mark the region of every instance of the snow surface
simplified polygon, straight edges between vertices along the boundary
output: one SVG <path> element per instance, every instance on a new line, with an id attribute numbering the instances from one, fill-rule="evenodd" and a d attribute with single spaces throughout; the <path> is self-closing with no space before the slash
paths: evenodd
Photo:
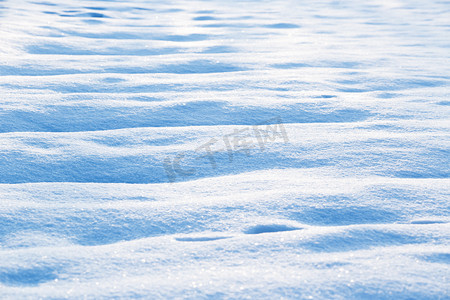
<path id="1" fill-rule="evenodd" d="M 342 299 L 450 299 L 449 129 L 450 97 L 450 2 L 445 0 L 291 1 L 172 1 L 0 0 L 0 299 L 74 298 L 171 298 L 204 299 L 240 298 Z"/>

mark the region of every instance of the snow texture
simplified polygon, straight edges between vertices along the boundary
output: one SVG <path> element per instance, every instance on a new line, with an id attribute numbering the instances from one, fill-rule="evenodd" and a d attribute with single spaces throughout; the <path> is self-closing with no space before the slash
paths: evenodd
<path id="1" fill-rule="evenodd" d="M 291 1 L 215 0 L 210 1 L 144 0 L 115 1 L 61 0 L 0 0 L 0 299 L 103 299 L 107 298 L 192 299 L 450 299 L 450 188 L 449 137 L 450 119 L 450 2 L 446 0 Z"/>

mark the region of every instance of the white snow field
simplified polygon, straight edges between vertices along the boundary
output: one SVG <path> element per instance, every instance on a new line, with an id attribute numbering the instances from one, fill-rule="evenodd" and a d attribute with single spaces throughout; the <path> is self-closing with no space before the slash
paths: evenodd
<path id="1" fill-rule="evenodd" d="M 115 1 L 59 0 L 0 0 L 0 299 L 450 299 L 450 161 L 450 2 L 446 0 L 288 1 L 214 0 L 210 1 L 144 0 Z"/>

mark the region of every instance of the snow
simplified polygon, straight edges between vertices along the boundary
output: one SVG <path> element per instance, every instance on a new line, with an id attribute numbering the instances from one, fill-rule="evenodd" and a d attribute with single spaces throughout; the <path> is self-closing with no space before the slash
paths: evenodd
<path id="1" fill-rule="evenodd" d="M 148 1 L 0 0 L 0 299 L 120 298 L 253 299 L 445 299 L 450 297 L 450 213 L 449 154 L 450 15 L 449 2 L 408 0 L 330 1 L 223 1 Z"/>

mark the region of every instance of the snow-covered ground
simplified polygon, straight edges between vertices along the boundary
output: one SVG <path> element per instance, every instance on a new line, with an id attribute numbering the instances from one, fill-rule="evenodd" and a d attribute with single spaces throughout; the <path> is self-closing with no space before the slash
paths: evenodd
<path id="1" fill-rule="evenodd" d="M 445 0 L 293 1 L 150 1 L 0 0 L 0 299 L 47 298 L 113 298 L 262 299 L 449 299 L 450 257 L 450 119 L 450 2 Z"/>

